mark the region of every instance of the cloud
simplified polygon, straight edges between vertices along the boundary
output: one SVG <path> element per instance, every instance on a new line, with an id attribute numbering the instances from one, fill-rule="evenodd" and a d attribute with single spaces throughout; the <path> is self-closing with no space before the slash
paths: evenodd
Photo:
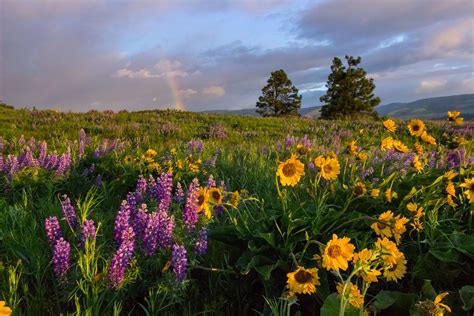
<path id="1" fill-rule="evenodd" d="M 220 97 L 224 95 L 225 95 L 225 90 L 223 87 L 219 86 L 210 86 L 203 89 L 203 94 L 209 96 Z"/>
<path id="2" fill-rule="evenodd" d="M 181 69 L 181 63 L 176 60 L 162 59 L 153 66 L 153 71 L 146 69 L 142 69 L 135 71 L 131 70 L 127 68 L 122 68 L 116 71 L 113 76 L 118 78 L 141 79 L 147 79 L 160 78 L 165 76 L 174 77 L 188 77 L 189 73 Z"/>
<path id="3" fill-rule="evenodd" d="M 189 89 L 184 89 L 178 90 L 178 93 L 184 97 L 186 98 L 190 98 L 198 93 L 196 90 L 188 88 Z"/>
<path id="4" fill-rule="evenodd" d="M 446 85 L 447 81 L 445 80 L 422 80 L 416 90 L 417 93 L 422 93 L 433 92 L 442 88 Z"/>

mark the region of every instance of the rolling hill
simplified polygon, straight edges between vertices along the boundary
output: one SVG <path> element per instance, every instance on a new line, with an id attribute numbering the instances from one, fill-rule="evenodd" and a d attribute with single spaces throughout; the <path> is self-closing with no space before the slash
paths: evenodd
<path id="1" fill-rule="evenodd" d="M 474 94 L 463 94 L 457 95 L 428 98 L 405 103 L 399 102 L 381 105 L 376 108 L 377 112 L 381 115 L 402 119 L 416 118 L 425 119 L 445 119 L 447 111 L 460 111 L 465 120 L 474 120 Z M 226 110 L 204 111 L 204 113 L 212 113 L 228 115 L 247 115 L 254 116 L 258 115 L 253 108 L 238 110 Z M 300 109 L 300 114 L 315 118 L 319 116 L 319 111 L 321 106 L 314 106 Z"/>

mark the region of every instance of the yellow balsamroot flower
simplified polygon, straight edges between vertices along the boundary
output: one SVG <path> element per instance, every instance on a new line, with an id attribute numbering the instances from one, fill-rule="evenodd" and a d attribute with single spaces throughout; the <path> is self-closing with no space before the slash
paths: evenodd
<path id="1" fill-rule="evenodd" d="M 203 213 L 207 218 L 211 218 L 211 215 L 209 201 L 209 193 L 206 187 L 201 187 L 199 192 L 197 205 L 198 207 L 198 213 Z"/>
<path id="2" fill-rule="evenodd" d="M 404 217 L 400 217 L 400 215 L 397 215 L 395 218 L 395 223 L 393 227 L 393 233 L 396 243 L 399 244 L 401 237 L 402 234 L 406 232 L 406 228 L 405 226 L 409 221 L 408 219 Z"/>
<path id="3" fill-rule="evenodd" d="M 354 267 L 361 268 L 357 274 L 363 278 L 364 282 L 369 283 L 378 282 L 377 276 L 382 275 L 380 271 L 372 267 L 371 266 L 372 262 L 377 259 L 377 253 L 365 248 L 359 252 L 354 254 L 353 261 Z"/>
<path id="4" fill-rule="evenodd" d="M 327 158 L 321 157 L 323 156 L 319 156 L 313 160 L 316 167 L 320 168 L 321 176 L 326 180 L 335 180 L 339 174 L 340 172 L 340 166 L 337 157 L 331 156 L 333 157 L 329 156 Z"/>
<path id="5" fill-rule="evenodd" d="M 240 201 L 240 195 L 239 191 L 234 191 L 231 195 L 230 203 L 233 207 L 237 207 Z"/>
<path id="6" fill-rule="evenodd" d="M 425 142 L 432 145 L 436 145 L 436 140 L 433 136 L 429 135 L 425 130 L 421 136 L 421 139 Z"/>
<path id="7" fill-rule="evenodd" d="M 303 145 L 304 144 L 299 143 L 296 148 L 298 152 L 300 155 L 304 155 L 310 152 L 311 150 L 311 148 Z"/>
<path id="8" fill-rule="evenodd" d="M 394 140 L 393 143 L 393 148 L 397 151 L 403 153 L 407 153 L 409 150 L 407 146 L 402 143 L 402 142 L 398 140 Z"/>
<path id="9" fill-rule="evenodd" d="M 358 146 L 357 148 L 356 142 L 357 141 L 353 140 L 347 145 L 347 149 L 349 153 L 354 154 L 356 153 Z"/>
<path id="10" fill-rule="evenodd" d="M 396 199 L 398 196 L 399 195 L 395 192 L 391 190 L 393 189 L 389 188 L 385 191 L 385 198 L 387 202 L 391 203 L 392 201 L 392 199 Z"/>
<path id="11" fill-rule="evenodd" d="M 418 208 L 417 203 L 415 203 L 411 202 L 407 204 L 407 209 L 411 212 L 417 212 L 418 210 Z M 421 210 L 423 210 L 422 207 Z"/>
<path id="12" fill-rule="evenodd" d="M 293 187 L 299 182 L 301 177 L 305 174 L 304 171 L 304 164 L 296 158 L 296 155 L 292 154 L 290 159 L 287 160 L 279 165 L 276 173 L 280 178 L 280 182 L 282 186 L 286 186 L 290 185 Z"/>
<path id="13" fill-rule="evenodd" d="M 396 130 L 396 125 L 394 121 L 390 119 L 388 119 L 384 121 L 383 124 L 386 129 L 391 132 L 395 132 Z"/>
<path id="14" fill-rule="evenodd" d="M 410 135 L 419 137 L 422 136 L 422 135 L 425 130 L 425 124 L 422 120 L 416 119 L 412 119 L 414 120 L 410 120 L 407 126 L 409 131 Z"/>
<path id="15" fill-rule="evenodd" d="M 287 274 L 287 286 L 290 296 L 292 296 L 295 294 L 311 294 L 316 292 L 316 285 L 320 285 L 319 277 L 317 273 L 318 269 L 316 268 L 306 269 L 300 266 L 294 271 Z"/>
<path id="16" fill-rule="evenodd" d="M 214 204 L 222 204 L 223 196 L 222 191 L 221 189 L 217 187 L 212 187 L 208 192 L 209 201 Z"/>
<path id="17" fill-rule="evenodd" d="M 457 124 L 462 124 L 463 122 L 463 118 L 458 116 L 461 114 L 461 113 L 457 111 L 452 111 L 454 112 L 448 111 L 448 120 Z"/>
<path id="18" fill-rule="evenodd" d="M 453 182 L 451 181 L 449 181 L 447 185 L 445 190 L 447 191 L 445 192 L 452 196 L 455 196 L 455 187 Z"/>
<path id="19" fill-rule="evenodd" d="M 384 269 L 383 275 L 387 280 L 388 281 L 393 281 L 397 282 L 397 280 L 403 278 L 403 277 L 406 273 L 407 270 L 406 265 L 407 262 L 403 253 L 402 254 L 402 255 L 396 259 L 396 263 L 388 266 Z"/>
<path id="20" fill-rule="evenodd" d="M 354 193 L 356 196 L 360 196 L 364 195 L 367 191 L 365 184 L 359 181 L 355 184 L 353 189 Z"/>
<path id="21" fill-rule="evenodd" d="M 387 137 L 383 139 L 381 143 L 381 150 L 386 151 L 388 149 L 393 149 L 394 145 L 394 139 L 391 137 Z"/>
<path id="22" fill-rule="evenodd" d="M 394 223 L 394 215 L 391 210 L 389 210 L 379 215 L 378 220 L 381 221 L 381 222 L 374 222 L 371 226 L 371 227 L 378 236 L 387 237 L 392 237 L 392 231 L 391 227 Z M 384 222 L 387 224 L 380 223 Z"/>
<path id="23" fill-rule="evenodd" d="M 183 164 L 182 159 L 181 161 L 180 159 L 175 162 L 176 167 L 178 170 L 182 170 L 183 168 Z"/>
<path id="24" fill-rule="evenodd" d="M 419 232 L 423 231 L 424 227 L 424 225 L 420 217 L 414 217 L 413 220 L 414 221 L 410 224 L 413 228 L 414 229 Z"/>
<path id="25" fill-rule="evenodd" d="M 390 266 L 396 264 L 398 259 L 403 256 L 403 253 L 399 251 L 396 244 L 388 239 L 389 238 L 384 237 L 383 239 L 377 238 L 379 239 L 375 242 L 376 250 L 377 252 L 378 250 L 385 266 L 389 265 Z"/>
<path id="26" fill-rule="evenodd" d="M 413 163 L 413 166 L 419 173 L 423 170 L 424 166 L 423 168 L 423 163 L 420 161 L 418 156 L 415 156 L 412 163 Z"/>
<path id="27" fill-rule="evenodd" d="M 351 282 L 349 286 L 346 287 L 345 292 L 344 289 L 344 284 L 340 282 L 339 282 L 337 286 L 337 292 L 347 300 L 347 302 L 356 308 L 360 308 L 364 303 L 364 298 L 357 285 Z"/>
<path id="28" fill-rule="evenodd" d="M 460 187 L 462 187 L 466 189 L 463 193 L 464 193 L 469 201 L 469 203 L 473 203 L 474 201 L 474 178 L 469 178 L 471 179 L 466 178 L 464 181 L 464 183 L 460 184 Z"/>
<path id="29" fill-rule="evenodd" d="M 336 234 L 333 234 L 332 240 L 329 241 L 326 246 L 323 253 L 323 259 L 322 266 L 328 270 L 336 270 L 341 269 L 345 271 L 348 267 L 348 262 L 352 260 L 353 256 L 353 252 L 355 248 L 354 245 L 350 244 L 350 238 L 346 237 L 338 238 Z"/>
<path id="30" fill-rule="evenodd" d="M 453 200 L 453 196 L 449 195 L 447 197 L 447 201 L 448 205 L 449 205 L 453 208 L 455 208 L 459 205 Z"/>
<path id="31" fill-rule="evenodd" d="M 365 161 L 368 157 L 369 156 L 365 153 L 361 152 L 359 152 L 357 156 L 360 160 Z"/>
<path id="32" fill-rule="evenodd" d="M 457 174 L 457 173 L 451 170 L 450 170 L 448 171 L 444 174 L 444 177 L 449 180 L 452 180 Z"/>
<path id="33" fill-rule="evenodd" d="M 157 155 L 157 152 L 156 151 L 152 149 L 148 149 L 144 154 L 145 158 L 151 158 Z"/>
<path id="34" fill-rule="evenodd" d="M 175 156 L 177 154 L 177 150 L 174 146 L 173 149 L 172 147 L 170 151 L 171 155 Z"/>
<path id="35" fill-rule="evenodd" d="M 418 142 L 415 142 L 414 147 L 415 147 L 415 151 L 416 151 L 418 155 L 423 155 L 424 153 L 424 149 L 422 145 Z"/>
<path id="36" fill-rule="evenodd" d="M 440 302 L 444 299 L 445 295 L 446 297 L 449 293 L 448 292 L 444 292 L 442 293 L 437 295 L 434 300 L 434 304 L 437 310 L 438 314 L 439 315 L 443 315 L 443 312 L 446 311 L 450 313 L 451 313 L 451 308 L 448 306 Z"/>
<path id="37" fill-rule="evenodd" d="M 195 164 L 192 164 L 192 163 L 188 165 L 188 170 L 191 172 L 198 172 L 199 170 L 199 166 Z"/>
<path id="38" fill-rule="evenodd" d="M 128 155 L 126 156 L 125 156 L 124 160 L 124 164 L 127 165 L 128 165 L 133 162 L 133 157 L 129 155 Z"/>
<path id="39" fill-rule="evenodd" d="M 375 189 L 372 189 L 370 194 L 373 199 L 374 197 L 374 199 L 378 197 L 380 192 L 380 189 L 379 189 L 373 188 Z"/>
<path id="40" fill-rule="evenodd" d="M 3 316 L 8 316 L 12 314 L 12 310 L 7 305 L 6 307 L 5 301 L 0 301 L 0 315 Z"/>

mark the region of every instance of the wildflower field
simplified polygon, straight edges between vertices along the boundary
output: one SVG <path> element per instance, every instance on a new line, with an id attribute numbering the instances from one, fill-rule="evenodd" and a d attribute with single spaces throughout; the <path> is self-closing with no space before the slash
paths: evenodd
<path id="1" fill-rule="evenodd" d="M 472 122 L 462 120 L 462 113 L 448 112 L 445 121 L 398 120 L 387 118 L 376 120 L 325 121 L 300 118 L 262 118 L 212 115 L 173 111 L 63 113 L 51 111 L 29 110 L 0 106 L 0 315 L 200 315 L 472 315 L 474 304 L 474 266 L 473 203 L 474 199 Z"/>

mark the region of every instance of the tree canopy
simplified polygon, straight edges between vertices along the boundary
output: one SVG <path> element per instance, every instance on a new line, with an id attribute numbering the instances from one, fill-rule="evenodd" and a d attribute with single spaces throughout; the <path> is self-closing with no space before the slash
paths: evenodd
<path id="1" fill-rule="evenodd" d="M 345 56 L 348 65 L 347 69 L 343 64 L 340 58 L 334 57 L 330 74 L 326 86 L 328 89 L 325 95 L 319 98 L 324 104 L 321 110 L 321 118 L 331 119 L 348 116 L 361 113 L 375 114 L 374 107 L 380 103 L 380 98 L 374 96 L 375 85 L 372 78 L 367 78 L 365 69 L 358 67 L 361 61 L 361 57 L 355 58 L 351 56 Z"/>
<path id="2" fill-rule="evenodd" d="M 298 94 L 298 89 L 294 86 L 292 84 L 284 70 L 280 69 L 271 73 L 271 75 L 267 82 L 267 84 L 262 90 L 262 96 L 260 96 L 256 105 L 258 113 L 263 116 L 275 116 L 294 115 L 298 115 L 298 109 L 300 108 L 302 96 Z"/>

